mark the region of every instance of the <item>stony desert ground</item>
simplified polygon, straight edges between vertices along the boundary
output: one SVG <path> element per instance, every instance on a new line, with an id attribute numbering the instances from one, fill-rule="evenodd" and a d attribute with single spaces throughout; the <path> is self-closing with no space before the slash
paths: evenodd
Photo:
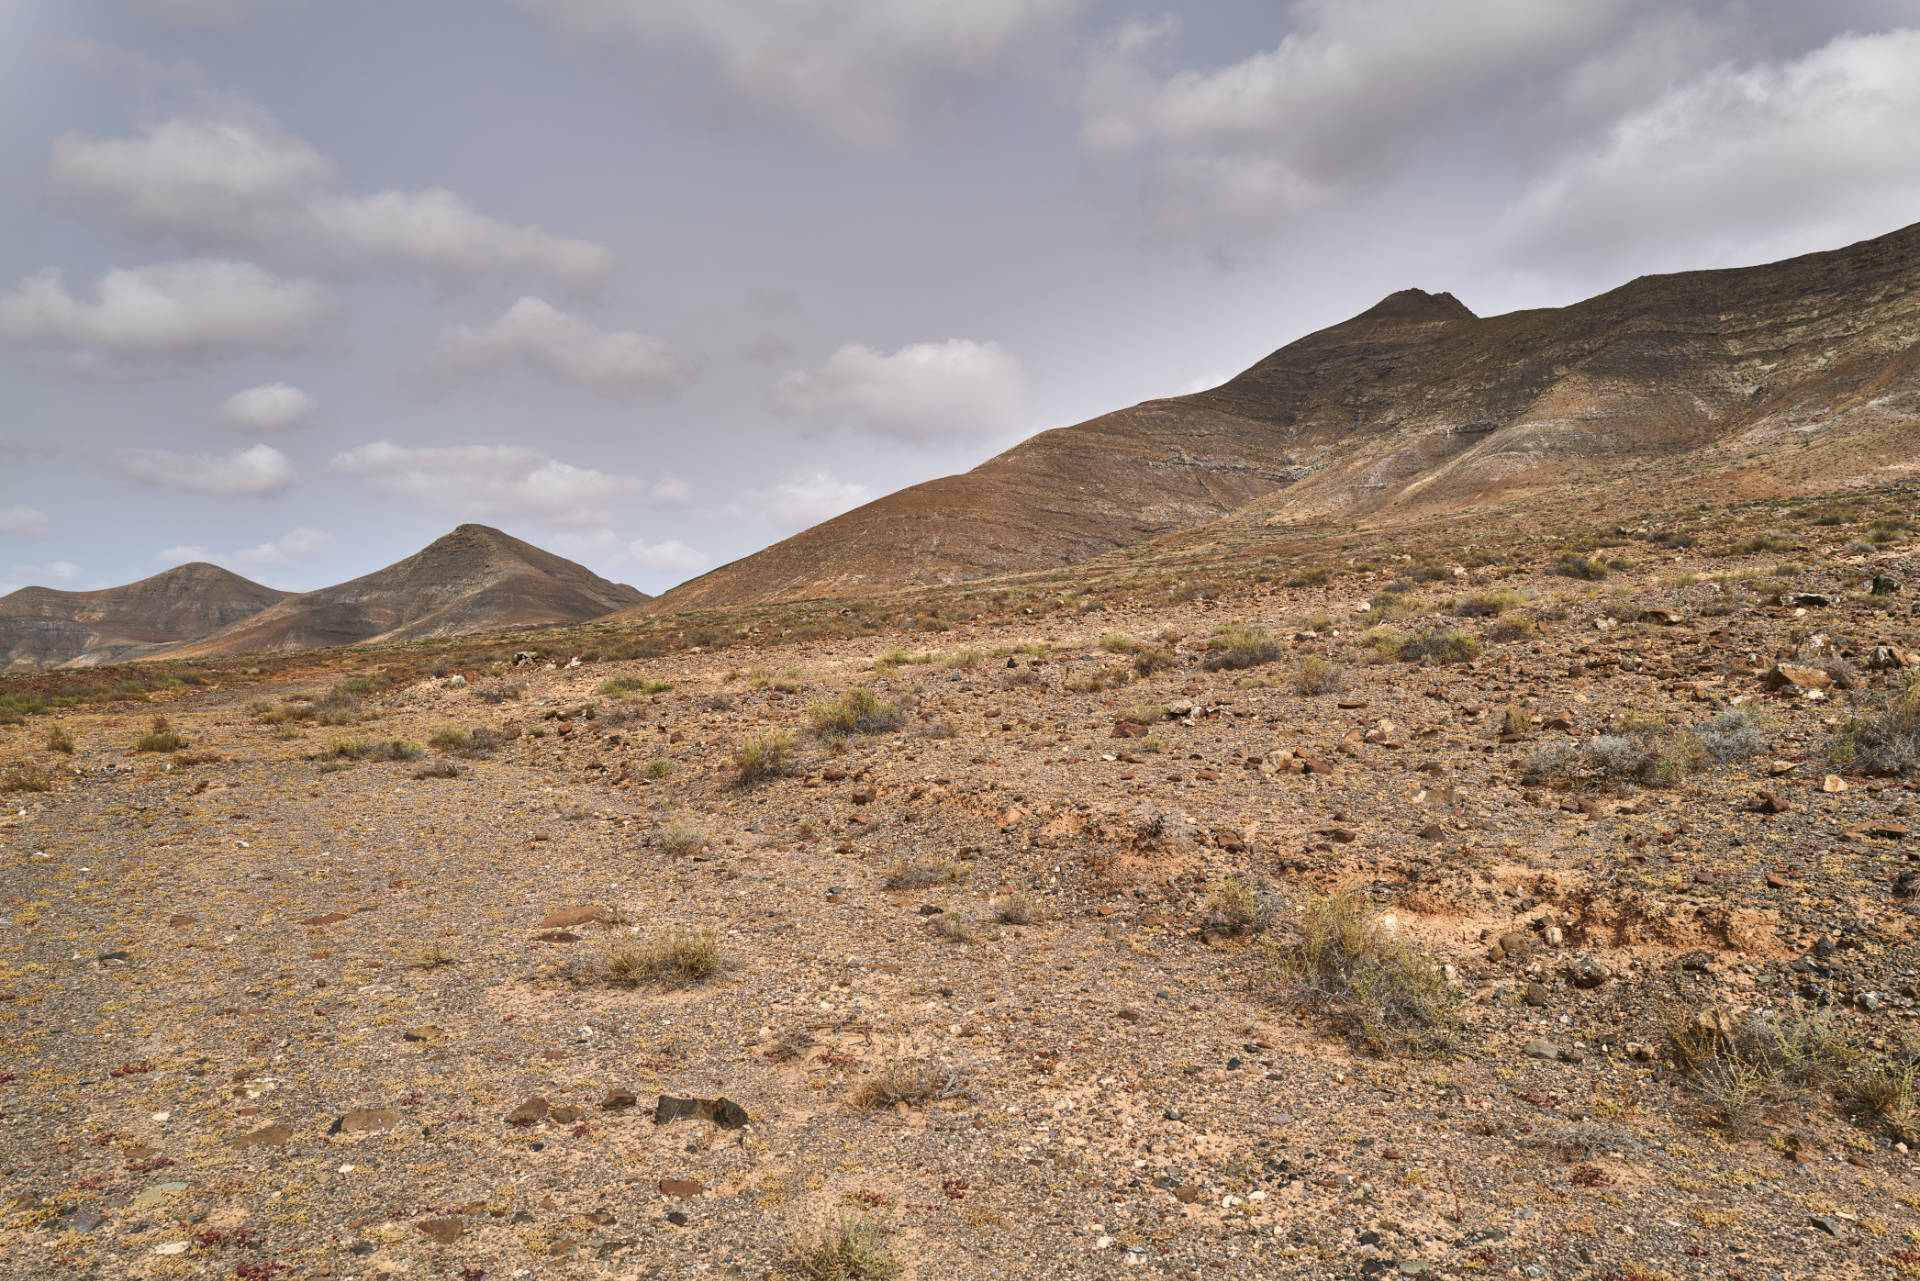
<path id="1" fill-rule="evenodd" d="M 563 633 L 541 639 L 532 662 L 462 650 L 432 675 L 374 649 L 209 676 L 130 700 L 28 708 L 0 736 L 0 1272 L 10 1277 L 861 1278 L 1373 1277 L 1747 1278 L 1920 1276 L 1920 1113 L 1915 1113 L 1917 786 L 1901 737 L 1920 714 L 1914 535 L 1900 511 L 1854 500 L 1498 553 L 1376 547 L 1314 571 L 1154 596 L 1112 596 L 868 636 L 733 644 L 574 664 Z"/>

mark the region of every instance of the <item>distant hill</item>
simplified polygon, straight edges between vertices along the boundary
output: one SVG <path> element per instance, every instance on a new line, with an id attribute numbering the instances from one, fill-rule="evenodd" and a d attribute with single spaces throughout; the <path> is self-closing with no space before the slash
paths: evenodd
<path id="1" fill-rule="evenodd" d="M 648 600 L 639 590 L 601 578 L 578 564 L 486 526 L 466 523 L 413 555 L 383 569 L 339 585 L 286 598 L 213 633 L 163 650 L 168 658 L 269 651 L 467 634 L 513 627 L 585 621 Z"/>
<path id="2" fill-rule="evenodd" d="M 0 599 L 0 667 L 7 669 L 97 665 L 133 657 L 162 645 L 204 636 L 281 601 L 287 595 L 209 563 L 189 563 L 122 587 L 75 593 L 30 585 Z"/>
<path id="3" fill-rule="evenodd" d="M 1833 488 L 1886 480 L 1920 461 L 1920 224 L 1868 242 L 1765 266 L 1646 277 L 1574 306 L 1479 318 L 1451 295 L 1402 290 L 1352 319 L 1293 342 L 1215 390 L 1140 405 L 1036 436 L 968 472 L 904 489 L 676 587 L 642 609 L 678 609 L 862 594 L 1075 564 L 1137 541 L 1220 522 L 1376 524 L 1521 500 L 1586 496 L 1632 507 Z"/>

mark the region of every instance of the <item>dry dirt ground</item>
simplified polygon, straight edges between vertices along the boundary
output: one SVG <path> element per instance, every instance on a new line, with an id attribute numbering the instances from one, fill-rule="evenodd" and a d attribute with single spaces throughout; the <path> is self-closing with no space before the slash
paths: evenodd
<path id="1" fill-rule="evenodd" d="M 1353 615 L 1403 570 L 1392 563 L 1316 586 L 1246 586 L 1217 600 L 856 640 L 566 667 L 567 658 L 336 697 L 337 726 L 276 713 L 327 684 L 239 682 L 0 726 L 0 763 L 50 771 L 53 787 L 0 798 L 0 1273 L 8 1277 L 653 1278 L 800 1276 L 823 1227 L 873 1233 L 872 1275 L 945 1278 L 1508 1276 L 1567 1278 L 1920 1276 L 1920 1167 L 1905 1146 L 1910 1095 L 1866 1116 L 1835 1081 L 1760 1098 L 1675 1060 L 1666 1032 L 1707 1018 L 1811 1020 L 1899 1078 L 1920 1000 L 1910 866 L 1920 855 L 1912 775 L 1863 776 L 1828 761 L 1834 731 L 1904 677 L 1867 667 L 1877 641 L 1918 649 L 1908 543 L 1847 552 L 1839 531 L 1803 530 L 1800 551 L 1727 558 L 1640 546 L 1603 582 L 1483 564 L 1405 587 L 1395 627 L 1464 627 L 1485 642 L 1466 662 L 1380 660 Z M 1379 1055 L 1297 1000 L 1277 964 L 1296 936 L 1292 907 L 1345 885 L 1386 913 L 1376 929 L 1429 948 L 1458 996 L 1461 1024 L 1451 1049 Z M 1760 710 L 1765 750 L 1648 784 L 1548 769 L 1606 734 L 1696 727 L 1732 706 Z M 719 969 L 692 983 L 610 981 L 607 961 L 676 931 L 715 931 Z M 835 742 L 809 729 L 809 708 L 853 688 L 901 709 L 900 726 Z M 1207 670 L 1209 634 L 1236 619 L 1271 630 L 1280 653 L 1247 669 Z M 743 785 L 736 750 L 770 730 L 792 734 L 789 772 Z M 1839 658 L 1852 689 L 1769 691 L 1768 668 Z M 433 742 L 415 759 L 323 759 L 340 740 Z M 1168 648 L 1171 667 L 1127 681 L 1131 654 L 1110 635 Z M 1316 653 L 1339 669 L 1341 690 L 1303 694 L 1294 678 Z M 1453 617 L 1457 599 L 1499 589 L 1518 594 L 1496 617 Z M 155 713 L 168 716 L 184 751 L 134 751 Z M 661 1096 L 731 1100 L 673 1120 Z M 615 677 L 654 679 L 670 690 L 602 692 Z M 1531 634 L 1490 639 L 1511 618 L 1533 619 Z M 935 662 L 874 663 L 893 646 Z M 492 731 L 463 748 L 447 727 Z"/>

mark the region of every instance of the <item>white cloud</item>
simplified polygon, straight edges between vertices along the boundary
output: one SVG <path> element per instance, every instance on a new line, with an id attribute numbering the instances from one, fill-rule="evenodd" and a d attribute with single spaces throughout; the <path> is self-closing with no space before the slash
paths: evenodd
<path id="1" fill-rule="evenodd" d="M 727 517 L 782 531 L 791 531 L 808 527 L 870 502 L 874 496 L 868 487 L 859 483 L 839 480 L 824 468 L 814 468 L 792 477 L 768 489 L 747 491 L 725 509 Z"/>
<path id="2" fill-rule="evenodd" d="M 955 338 L 944 342 L 914 344 L 887 355 L 860 344 L 843 345 L 814 373 L 791 372 L 776 383 L 775 406 L 786 413 L 824 421 L 849 422 L 875 434 L 915 442 L 990 435 L 1010 425 L 1018 413 L 1025 393 L 1019 361 L 997 344 Z"/>
<path id="3" fill-rule="evenodd" d="M 796 119 L 828 135 L 862 148 L 897 146 L 926 102 L 970 80 L 978 81 L 1064 41 L 1082 0 L 892 0 L 886 4 L 865 0 L 518 0 L 519 5 L 567 34 L 590 40 L 618 38 L 675 63 L 699 65 L 733 93 L 779 119 Z"/>
<path id="4" fill-rule="evenodd" d="M 608 524 L 614 511 L 629 503 L 663 504 L 684 501 L 687 486 L 676 479 L 653 482 L 568 465 L 527 447 L 481 445 L 411 448 L 380 441 L 341 453 L 332 460 L 331 469 L 358 480 L 369 491 L 464 519 L 529 517 L 560 525 Z"/>
<path id="5" fill-rule="evenodd" d="M 678 540 L 666 540 L 652 545 L 638 539 L 628 544 L 627 557 L 633 563 L 670 575 L 689 575 L 704 569 L 711 563 L 708 556 Z"/>
<path id="6" fill-rule="evenodd" d="M 47 267 L 0 296 L 0 342 L 77 346 L 119 357 L 201 356 L 249 351 L 288 351 L 310 346 L 338 308 L 331 292 L 313 281 L 280 278 L 248 262 L 196 259 L 105 272 L 90 302 L 69 294 L 59 269 Z"/>
<path id="7" fill-rule="evenodd" d="M 143 128 L 138 137 L 101 139 L 69 132 L 53 143 L 47 181 L 57 195 L 117 227 L 210 251 L 239 252 L 296 269 L 363 275 L 398 268 L 457 282 L 492 273 L 537 273 L 576 287 L 602 279 L 612 263 L 609 251 L 600 245 L 505 222 L 479 213 L 463 197 L 442 188 L 351 195 L 333 161 L 247 104 L 222 99 Z"/>
<path id="8" fill-rule="evenodd" d="M 285 490 L 295 479 L 295 471 L 285 455 L 267 444 L 258 444 L 220 459 L 147 449 L 123 449 L 112 454 L 113 465 L 130 479 L 146 486 L 219 497 L 262 496 Z"/>
<path id="9" fill-rule="evenodd" d="M 1530 187 L 1497 228 L 1497 240 L 1529 259 L 1563 265 L 1570 258 L 1640 270 L 1721 265 L 1833 247 L 1910 223 L 1920 197 L 1920 31 L 1904 29 L 1871 35 L 1844 34 L 1797 59 L 1715 67 L 1621 117 L 1601 139 L 1566 156 Z"/>
<path id="10" fill-rule="evenodd" d="M 639 333 L 602 330 L 535 297 L 521 297 L 499 318 L 485 327 L 458 326 L 444 334 L 433 362 L 438 373 L 494 370 L 508 363 L 522 365 L 574 385 L 605 392 L 659 392 L 686 382 L 690 369 L 665 342 Z"/>
<path id="11" fill-rule="evenodd" d="M 1223 67 L 1158 74 L 1148 66 L 1170 24 L 1127 23 L 1098 44 L 1089 56 L 1080 92 L 1084 145 L 1099 155 L 1140 158 L 1150 212 L 1160 225 L 1178 229 L 1259 228 L 1395 172 L 1419 153 L 1421 146 L 1477 105 L 1516 95 L 1520 86 L 1540 83 L 1581 62 L 1644 0 L 1597 0 L 1575 4 L 1543 4 L 1536 0 L 1302 0 L 1294 6 L 1294 28 L 1276 47 Z"/>
<path id="12" fill-rule="evenodd" d="M 221 424 L 232 429 L 260 432 L 284 431 L 307 420 L 317 408 L 318 401 L 305 391 L 281 381 L 245 389 L 227 398 L 219 407 L 217 417 Z"/>
<path id="13" fill-rule="evenodd" d="M 45 537 L 50 530 L 50 522 L 44 512 L 25 506 L 16 506 L 0 510 L 0 536 L 19 539 L 35 539 Z"/>
<path id="14" fill-rule="evenodd" d="M 185 545 L 166 548 L 155 554 L 155 561 L 166 568 L 195 562 L 210 562 L 246 575 L 265 569 L 290 567 L 332 545 L 332 535 L 300 526 L 281 538 L 238 551 L 223 553 L 210 552 L 206 547 Z"/>

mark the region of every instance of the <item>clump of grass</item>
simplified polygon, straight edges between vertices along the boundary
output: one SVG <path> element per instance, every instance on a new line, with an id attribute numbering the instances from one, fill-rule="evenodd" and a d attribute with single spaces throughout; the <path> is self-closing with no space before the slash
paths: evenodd
<path id="1" fill-rule="evenodd" d="M 1121 634 L 1108 634 L 1102 636 L 1098 643 L 1099 648 L 1105 652 L 1119 654 L 1132 654 L 1144 647 L 1143 643 L 1132 638 Z"/>
<path id="2" fill-rule="evenodd" d="M 1238 937 L 1263 933 L 1273 925 L 1277 914 L 1272 895 L 1257 874 L 1234 873 L 1210 894 L 1200 923 L 1204 932 Z"/>
<path id="3" fill-rule="evenodd" d="M 1855 1075 L 1863 1056 L 1829 1024 L 1809 1018 L 1781 1019 L 1753 1016 L 1739 1021 L 1716 1010 L 1679 1010 L 1667 1020 L 1666 1039 L 1670 1059 L 1701 1093 L 1711 1123 L 1737 1137 L 1748 1137 L 1760 1130 L 1779 1109 L 1814 1092 L 1840 1088 Z"/>
<path id="4" fill-rule="evenodd" d="M 1526 598 L 1518 592 L 1510 589 L 1500 589 L 1467 596 L 1455 604 L 1454 612 L 1460 617 L 1492 617 L 1523 604 Z"/>
<path id="5" fill-rule="evenodd" d="M 631 693 L 649 695 L 667 692 L 674 687 L 669 683 L 640 676 L 622 676 L 605 680 L 599 687 L 599 692 L 604 696 L 611 698 L 619 698 Z"/>
<path id="6" fill-rule="evenodd" d="M 883 880 L 883 887 L 890 890 L 906 890 L 926 888 L 934 885 L 958 882 L 965 874 L 958 864 L 948 860 L 923 856 L 912 856 L 897 860 L 891 865 Z"/>
<path id="7" fill-rule="evenodd" d="M 525 683 L 502 683 L 472 688 L 472 692 L 475 697 L 490 705 L 496 705 L 509 701 L 516 701 L 522 698 L 526 690 Z"/>
<path id="8" fill-rule="evenodd" d="M 989 900 L 996 920 L 1003 924 L 1025 926 L 1033 924 L 1041 918 L 1041 908 L 1036 898 L 1025 890 L 1015 890 L 1005 894 L 996 896 Z"/>
<path id="9" fill-rule="evenodd" d="M 973 942 L 979 937 L 971 918 L 965 914 L 952 910 L 946 910 L 931 918 L 931 927 L 934 933 L 940 937 L 955 942 Z"/>
<path id="10" fill-rule="evenodd" d="M 1432 957 L 1418 944 L 1389 926 L 1359 889 L 1349 889 L 1330 895 L 1308 894 L 1286 914 L 1287 940 L 1272 946 L 1268 971 L 1273 995 L 1287 1005 L 1324 1019 L 1333 1029 L 1374 1054 L 1439 1052 L 1451 1044 L 1460 1023 L 1459 998 Z"/>
<path id="11" fill-rule="evenodd" d="M 1172 668 L 1176 662 L 1175 654 L 1170 648 L 1162 646 L 1144 645 L 1133 651 L 1131 667 L 1136 677 L 1144 678 Z"/>
<path id="12" fill-rule="evenodd" d="M 424 749 L 419 743 L 400 738 L 382 739 L 359 737 L 334 739 L 319 758 L 323 761 L 409 761 L 417 759 L 424 754 Z"/>
<path id="13" fill-rule="evenodd" d="M 1304 697 L 1339 693 L 1345 688 L 1345 682 L 1338 668 L 1324 656 L 1310 653 L 1302 662 L 1293 679 L 1293 689 Z"/>
<path id="14" fill-rule="evenodd" d="M 1606 560 L 1597 556 L 1588 556 L 1575 553 L 1569 553 L 1562 556 L 1553 567 L 1553 572 L 1562 576 L 1588 581 L 1597 581 L 1605 579 L 1611 570 Z"/>
<path id="15" fill-rule="evenodd" d="M 868 1216 L 842 1214 L 809 1234 L 797 1235 L 787 1244 L 789 1262 L 805 1281 L 884 1281 L 899 1274 L 902 1265 L 886 1252 L 886 1230 L 881 1220 Z"/>
<path id="16" fill-rule="evenodd" d="M 774 778 L 787 776 L 793 772 L 793 740 L 790 734 L 774 731 L 751 736 L 736 749 L 734 759 L 738 784 L 747 786 Z"/>
<path id="17" fill-rule="evenodd" d="M 643 776 L 648 779 L 659 780 L 668 777 L 671 772 L 672 766 L 670 761 L 663 757 L 656 757 L 649 761 L 643 772 Z"/>
<path id="18" fill-rule="evenodd" d="M 1854 1115 L 1880 1124 L 1893 1140 L 1910 1144 L 1920 1137 L 1920 1104 L 1916 1100 L 1915 1087 L 1920 1065 L 1910 1061 L 1901 1063 L 1887 1061 L 1870 1065 L 1860 1070 L 1841 1089 L 1841 1101 Z"/>
<path id="19" fill-rule="evenodd" d="M 65 728 L 56 724 L 49 728 L 46 738 L 46 746 L 48 750 L 68 755 L 72 755 L 76 751 L 74 740 Z"/>
<path id="20" fill-rule="evenodd" d="M 839 699 L 819 702 L 809 710 L 809 722 L 816 735 L 829 740 L 861 735 L 881 734 L 898 729 L 904 722 L 905 717 L 898 706 L 882 700 L 869 689 L 853 689 Z"/>
<path id="21" fill-rule="evenodd" d="M 487 754 L 498 745 L 497 735 L 490 729 L 483 727 L 465 727 L 454 725 L 446 725 L 437 728 L 429 734 L 428 744 L 436 750 L 449 755 L 478 756 Z"/>
<path id="22" fill-rule="evenodd" d="M 970 670 L 982 665 L 986 657 L 982 650 L 968 648 L 946 654 L 941 660 L 943 666 L 951 669 Z"/>
<path id="23" fill-rule="evenodd" d="M 1473 632 L 1464 632 L 1459 628 L 1417 628 L 1394 641 L 1392 657 L 1406 663 L 1464 663 L 1480 657 L 1480 642 Z"/>
<path id="24" fill-rule="evenodd" d="M 1498 724 L 1497 732 L 1502 736 L 1531 733 L 1533 727 L 1532 714 L 1523 706 L 1517 703 L 1509 703 L 1503 708 Z"/>
<path id="25" fill-rule="evenodd" d="M 865 1078 L 855 1090 L 851 1100 L 854 1107 L 870 1111 L 888 1108 L 901 1103 L 913 1105 L 966 1093 L 962 1085 L 963 1071 L 930 1056 L 896 1055 L 887 1060 Z"/>
<path id="26" fill-rule="evenodd" d="M 931 653 L 913 654 L 903 649 L 895 648 L 887 651 L 874 659 L 873 668 L 877 673 L 886 674 L 901 666 L 932 664 L 938 660 L 938 655 Z"/>
<path id="27" fill-rule="evenodd" d="M 1208 671 L 1244 669 L 1274 661 L 1281 654 L 1281 646 L 1269 632 L 1257 626 L 1236 622 L 1218 630 L 1209 638 L 1201 666 Z"/>
<path id="28" fill-rule="evenodd" d="M 450 954 L 438 941 L 420 947 L 409 960 L 408 964 L 412 969 L 431 970 L 455 964 L 459 959 Z"/>
<path id="29" fill-rule="evenodd" d="M 453 762 L 442 758 L 429 763 L 414 772 L 413 777 L 418 780 L 458 777 L 461 771 L 459 766 Z"/>
<path id="30" fill-rule="evenodd" d="M 606 979 L 615 986 L 632 987 L 645 983 L 655 983 L 671 988 L 685 987 L 708 977 L 720 967 L 724 957 L 716 930 L 699 928 L 671 928 L 643 942 L 617 940 L 609 945 L 604 963 Z"/>
<path id="31" fill-rule="evenodd" d="M 35 695 L 19 694 L 0 695 L 0 724 L 17 724 L 22 722 L 26 716 L 45 714 L 47 706 L 43 699 Z"/>
<path id="32" fill-rule="evenodd" d="M 1529 618 L 1507 615 L 1495 619 L 1483 629 L 1486 640 L 1498 643 L 1503 643 L 1526 638 L 1532 636 L 1536 629 L 1534 621 Z"/>
<path id="33" fill-rule="evenodd" d="M 1771 531 L 1757 535 L 1747 541 L 1742 550 L 1749 554 L 1776 553 L 1800 550 L 1800 545 L 1791 535 L 1781 531 Z"/>
<path id="34" fill-rule="evenodd" d="M 1836 764 L 1879 775 L 1905 775 L 1920 770 L 1920 673 L 1906 673 L 1900 685 L 1867 712 L 1849 717 L 1840 727 L 1830 746 L 1830 758 Z"/>
<path id="35" fill-rule="evenodd" d="M 706 846 L 707 838 L 704 832 L 689 824 L 677 820 L 667 823 L 655 836 L 655 845 L 670 856 L 679 857 L 695 853 Z"/>
<path id="36" fill-rule="evenodd" d="M 170 753 L 177 751 L 186 746 L 186 740 L 173 730 L 167 718 L 163 715 L 152 718 L 149 733 L 141 737 L 136 743 L 136 750 L 143 752 Z"/>
<path id="37" fill-rule="evenodd" d="M 53 790 L 53 781 L 50 772 L 30 762 L 15 761 L 8 764 L 5 774 L 0 774 L 0 794 L 49 792 Z"/>

